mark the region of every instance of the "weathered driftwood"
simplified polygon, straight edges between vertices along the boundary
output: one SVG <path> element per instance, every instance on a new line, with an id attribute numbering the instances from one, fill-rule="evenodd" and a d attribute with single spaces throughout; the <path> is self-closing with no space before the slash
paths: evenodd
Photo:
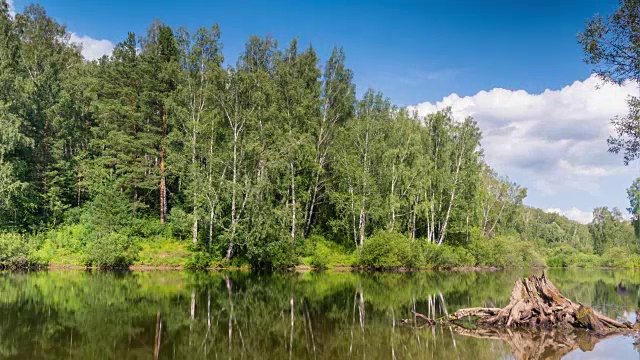
<path id="1" fill-rule="evenodd" d="M 433 325 L 437 323 L 458 323 L 462 320 L 469 320 L 474 323 L 477 328 L 507 328 L 529 326 L 534 326 L 546 328 L 558 327 L 569 328 L 583 328 L 604 336 L 609 333 L 630 332 L 640 330 L 640 323 L 620 322 L 607 317 L 595 311 L 591 307 L 574 302 L 561 294 L 548 278 L 545 272 L 540 276 L 532 275 L 526 278 L 517 280 L 512 291 L 509 304 L 503 308 L 468 308 L 459 310 L 445 318 L 437 319 L 430 319 L 422 314 L 415 313 L 416 317 L 423 319 L 425 323 L 421 327 Z"/>

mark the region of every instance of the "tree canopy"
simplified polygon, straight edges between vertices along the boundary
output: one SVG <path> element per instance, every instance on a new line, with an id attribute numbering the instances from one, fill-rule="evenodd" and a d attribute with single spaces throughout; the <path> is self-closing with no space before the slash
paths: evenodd
<path id="1" fill-rule="evenodd" d="M 448 246 L 462 249 L 452 258 L 469 259 L 467 252 L 502 236 L 540 250 L 564 245 L 600 253 L 612 246 L 629 245 L 608 230 L 629 225 L 617 215 L 613 216 L 619 225 L 609 226 L 613 218 L 600 208 L 591 227 L 523 205 L 527 190 L 492 170 L 485 162 L 480 144 L 482 135 L 474 118 L 457 119 L 449 108 L 424 116 L 396 106 L 380 92 L 370 88 L 357 97 L 352 71 L 346 66 L 344 49 L 335 47 L 324 62 L 312 46 L 303 46 L 294 40 L 284 47 L 271 37 L 250 37 L 235 64 L 224 57 L 221 31 L 217 25 L 192 31 L 155 21 L 142 36 L 130 32 L 110 53 L 96 61 L 86 61 L 64 26 L 49 17 L 41 6 L 31 4 L 21 13 L 10 17 L 6 0 L 0 6 L 0 229 L 32 235 L 31 245 L 38 251 L 85 251 L 84 263 L 130 263 L 143 243 L 169 237 L 186 243 L 197 256 L 243 262 L 259 266 L 292 265 L 325 245 L 360 254 L 369 237 L 381 231 L 394 232 L 408 239 L 412 252 L 429 255 L 426 248 Z M 581 38 L 596 64 L 619 59 L 602 46 L 617 47 L 622 35 L 608 34 L 604 20 L 594 20 Z M 623 66 L 613 72 L 602 70 L 601 75 L 620 82 L 633 71 Z M 607 20 L 628 33 L 629 11 Z"/>

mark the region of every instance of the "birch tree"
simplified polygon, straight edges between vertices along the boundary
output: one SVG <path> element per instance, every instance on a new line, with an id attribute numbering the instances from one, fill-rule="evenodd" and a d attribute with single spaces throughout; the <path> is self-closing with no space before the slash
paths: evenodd
<path id="1" fill-rule="evenodd" d="M 323 70 L 321 97 L 321 113 L 315 126 L 311 130 L 311 134 L 315 140 L 315 165 L 311 176 L 312 180 L 307 192 L 309 200 L 305 205 L 304 226 L 304 236 L 308 235 L 319 205 L 326 201 L 326 186 L 330 178 L 328 170 L 331 160 L 332 147 L 338 129 L 352 116 L 355 99 L 355 87 L 353 83 L 353 72 L 345 67 L 345 55 L 343 50 L 334 48 L 332 53 Z"/>
<path id="2" fill-rule="evenodd" d="M 174 141 L 177 148 L 175 162 L 180 165 L 189 164 L 187 169 L 181 170 L 188 185 L 186 191 L 191 200 L 192 212 L 192 244 L 197 245 L 198 239 L 199 221 L 203 215 L 200 209 L 207 206 L 206 194 L 202 192 L 209 176 L 205 159 L 206 153 L 211 150 L 210 137 L 199 137 L 214 132 L 220 115 L 217 104 L 211 95 L 217 77 L 220 73 L 222 59 L 219 29 L 215 24 L 211 29 L 201 28 L 193 34 L 189 34 L 186 29 L 180 29 L 178 37 L 178 42 L 180 46 L 180 58 L 181 74 L 180 83 L 174 98 L 174 110 L 176 114 L 176 122 L 180 130 Z"/>
<path id="3" fill-rule="evenodd" d="M 482 182 L 481 209 L 482 213 L 481 230 L 482 234 L 486 236 L 492 236 L 499 226 L 505 227 L 513 221 L 517 213 L 518 208 L 522 206 L 522 202 L 526 196 L 526 189 L 522 188 L 517 184 L 506 178 L 501 177 L 485 164 L 482 171 Z"/>

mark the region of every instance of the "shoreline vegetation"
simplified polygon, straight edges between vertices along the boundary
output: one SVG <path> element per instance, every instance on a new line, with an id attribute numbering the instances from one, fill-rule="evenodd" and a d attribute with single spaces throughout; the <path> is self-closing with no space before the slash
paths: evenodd
<path id="1" fill-rule="evenodd" d="M 489 272 L 507 270 L 517 270 L 572 269 L 607 270 L 635 270 L 639 268 L 594 267 L 587 268 L 571 267 L 557 267 L 553 268 L 536 266 L 526 267 L 516 267 L 472 266 L 448 267 L 396 268 L 366 268 L 359 266 L 337 266 L 325 268 L 317 268 L 303 265 L 299 265 L 294 267 L 283 269 L 283 271 L 290 271 L 302 273 L 313 271 L 327 271 L 335 273 L 350 272 L 378 272 L 401 273 L 409 273 L 433 271 L 472 272 Z M 249 271 L 253 270 L 250 266 L 233 267 L 213 266 L 205 268 L 190 269 L 183 266 L 164 266 L 142 265 L 129 265 L 128 267 L 122 268 L 111 268 L 108 270 L 123 270 L 144 272 L 147 271 L 186 271 L 190 270 L 205 271 Z M 99 268 L 83 265 L 48 265 L 44 267 L 20 269 L 13 270 L 33 270 L 37 271 L 42 270 L 50 271 L 65 270 L 103 270 Z"/>
<path id="2" fill-rule="evenodd" d="M 627 253 L 624 249 L 613 247 L 601 255 L 587 255 L 565 247 L 561 253 L 556 249 L 546 249 L 546 257 L 542 257 L 535 251 L 522 246 L 522 241 L 509 242 L 506 238 L 484 239 L 484 247 L 473 245 L 466 247 L 442 245 L 411 247 L 409 239 L 401 235 L 384 231 L 374 235 L 361 251 L 356 249 L 349 252 L 324 239 L 314 239 L 316 247 L 298 256 L 297 261 L 285 266 L 258 267 L 247 262 L 227 262 L 221 257 L 217 259 L 189 248 L 189 244 L 179 240 L 152 241 L 153 246 L 143 245 L 125 261 L 102 265 L 92 264 L 87 258 L 89 249 L 74 249 L 56 248 L 54 253 L 45 239 L 40 247 L 34 248 L 35 240 L 27 241 L 25 235 L 8 233 L 0 234 L 0 269 L 14 270 L 25 269 L 77 269 L 102 269 L 142 271 L 169 270 L 256 270 L 305 271 L 328 270 L 336 272 L 382 271 L 395 272 L 446 271 L 493 271 L 507 269 L 580 268 L 595 269 L 640 269 L 640 256 Z M 395 237 L 399 244 L 389 240 L 389 236 Z M 379 242 L 385 245 L 381 250 L 376 247 Z M 119 254 L 109 254 L 104 256 L 115 256 Z M 62 237 L 65 242 L 70 238 Z"/>
<path id="3" fill-rule="evenodd" d="M 250 36 L 237 60 L 223 56 L 223 34 L 217 25 L 192 31 L 153 21 L 145 35 L 130 33 L 109 54 L 91 62 L 84 58 L 65 26 L 48 16 L 42 5 L 28 5 L 22 13 L 10 14 L 6 0 L 0 0 L 0 268 L 18 268 L 74 266 L 100 268 L 146 267 L 200 269 L 217 267 L 271 269 L 351 267 L 371 269 L 497 267 L 640 267 L 640 226 L 636 216 L 627 221 L 619 209 L 595 208 L 591 224 L 581 224 L 559 214 L 524 205 L 527 190 L 490 168 L 483 157 L 481 132 L 474 118 L 457 119 L 449 108 L 424 116 L 395 104 L 374 89 L 357 92 L 344 50 L 336 47 L 322 60 L 313 46 L 300 44 L 294 39 L 285 47 L 271 37 Z M 628 189 L 632 209 L 640 200 L 640 181 Z"/>
<path id="4" fill-rule="evenodd" d="M 367 273 L 383 272 L 392 273 L 413 273 L 439 271 L 454 272 L 489 272 L 511 270 L 531 270 L 564 269 L 607 270 L 638 270 L 640 267 L 611 267 L 605 266 L 583 267 L 561 267 L 527 266 L 514 267 L 510 266 L 497 267 L 493 266 L 466 266 L 448 267 L 432 266 L 416 268 L 397 267 L 385 268 L 370 268 L 357 265 L 350 266 L 340 265 L 322 268 L 303 265 L 297 265 L 289 268 L 271 269 L 253 269 L 249 266 L 239 266 L 233 267 L 218 265 L 220 266 L 213 265 L 202 268 L 191 268 L 180 265 L 174 266 L 150 265 L 131 265 L 124 267 L 100 268 L 87 265 L 60 265 L 53 264 L 22 268 L 14 268 L 8 267 L 0 268 L 0 271 L 54 271 L 77 270 L 97 270 L 141 272 L 152 271 L 211 271 L 215 272 L 232 271 L 273 270 L 280 272 L 291 272 L 304 273 L 314 271 L 326 271 L 334 273 L 349 273 L 353 272 L 358 273 L 362 272 Z"/>

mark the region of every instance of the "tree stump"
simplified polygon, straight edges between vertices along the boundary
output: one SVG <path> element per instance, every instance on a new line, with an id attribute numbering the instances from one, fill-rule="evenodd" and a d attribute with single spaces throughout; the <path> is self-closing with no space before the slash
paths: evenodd
<path id="1" fill-rule="evenodd" d="M 630 332 L 640 330 L 640 325 L 637 320 L 635 325 L 628 322 L 622 323 L 607 317 L 595 311 L 591 307 L 574 302 L 561 294 L 548 278 L 545 271 L 541 276 L 531 275 L 526 278 L 517 280 L 512 291 L 509 304 L 503 308 L 472 308 L 460 309 L 447 317 L 438 320 L 430 319 L 423 315 L 416 313 L 417 317 L 427 320 L 427 325 L 432 325 L 436 323 L 455 323 L 461 320 L 471 320 L 478 328 L 507 328 L 529 326 L 534 326 L 546 328 L 558 327 L 569 328 L 583 328 L 598 334 L 603 335 L 614 332 Z"/>

